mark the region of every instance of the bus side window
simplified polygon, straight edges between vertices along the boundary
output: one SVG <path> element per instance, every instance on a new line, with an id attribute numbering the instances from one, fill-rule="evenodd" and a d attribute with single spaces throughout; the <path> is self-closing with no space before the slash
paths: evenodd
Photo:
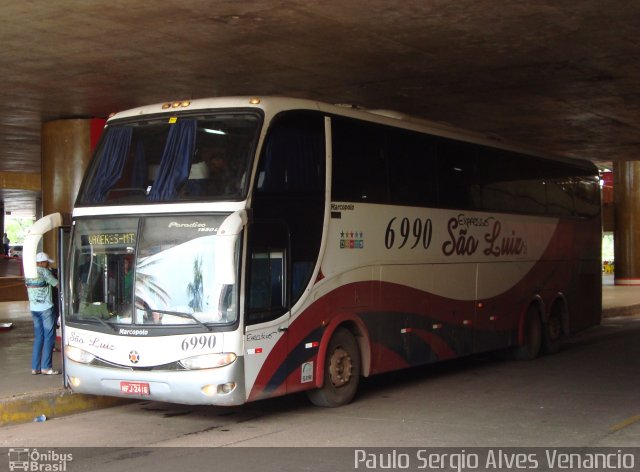
<path id="1" fill-rule="evenodd" d="M 284 255 L 283 251 L 270 251 L 268 252 L 256 253 L 252 254 L 250 288 L 249 307 L 250 311 L 270 311 L 273 309 L 283 308 L 284 294 L 283 295 Z"/>
<path id="2" fill-rule="evenodd" d="M 596 177 L 590 176 L 583 176 L 574 178 L 573 187 L 576 216 L 592 218 L 598 215 L 600 211 L 600 194 L 599 181 Z"/>
<path id="3" fill-rule="evenodd" d="M 405 130 L 395 129 L 386 129 L 387 139 L 385 145 L 385 151 L 388 159 L 390 203 L 398 205 L 433 206 L 437 205 L 437 190 L 438 186 L 436 160 L 436 150 L 433 137 Z"/>
<path id="4" fill-rule="evenodd" d="M 288 306 L 287 290 L 288 276 L 289 233 L 286 224 L 281 221 L 254 222 L 250 228 L 249 263 L 246 301 L 247 305 L 247 324 L 253 324 L 275 319 L 286 313 Z"/>
<path id="5" fill-rule="evenodd" d="M 283 305 L 289 308 L 303 295 L 305 288 L 309 285 L 318 256 L 323 230 L 325 175 L 325 154 L 324 135 L 325 117 L 319 113 L 303 111 L 290 111 L 281 114 L 272 121 L 260 158 L 252 203 L 254 220 L 260 223 L 249 232 L 254 254 L 281 251 L 284 258 Z M 269 234 L 260 229 L 260 225 L 270 225 Z M 271 316 L 277 316 L 275 310 Z"/>
<path id="6" fill-rule="evenodd" d="M 438 205 L 447 208 L 473 209 L 478 203 L 474 202 L 478 177 L 477 146 L 450 139 L 441 138 L 437 141 L 438 187 Z"/>
<path id="7" fill-rule="evenodd" d="M 333 116 L 332 121 L 333 153 L 333 168 L 332 199 L 336 201 L 345 201 L 375 203 L 389 203 L 388 164 L 384 146 L 385 130 L 384 126 Z"/>

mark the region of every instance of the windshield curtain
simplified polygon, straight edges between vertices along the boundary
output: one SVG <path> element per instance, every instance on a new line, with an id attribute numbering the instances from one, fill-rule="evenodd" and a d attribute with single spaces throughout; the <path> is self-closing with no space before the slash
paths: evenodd
<path id="1" fill-rule="evenodd" d="M 131 140 L 132 128 L 120 128 L 113 130 L 105 136 L 104 143 L 100 151 L 98 161 L 99 163 L 95 172 L 95 184 L 91 187 L 87 189 L 87 200 L 94 202 L 99 202 L 104 200 L 108 192 L 121 178 Z"/>
<path id="2" fill-rule="evenodd" d="M 122 204 L 203 200 L 240 200 L 246 197 L 249 176 L 262 119 L 259 113 L 238 111 L 198 116 L 159 118 L 110 124 L 106 129 L 78 198 L 78 205 L 91 205 L 107 203 Z"/>
<path id="3" fill-rule="evenodd" d="M 196 120 L 182 120 L 175 125 L 171 127 L 160 163 L 156 180 L 149 194 L 149 199 L 154 201 L 169 200 L 174 198 L 178 187 L 188 177 L 191 164 L 190 159 L 193 154 L 195 142 Z"/>
<path id="4" fill-rule="evenodd" d="M 229 259 L 217 253 L 216 232 L 226 215 L 210 216 L 184 216 L 82 220 L 76 222 L 72 245 L 72 261 L 67 321 L 86 322 L 111 325 L 136 325 L 231 324 L 237 320 L 237 286 L 222 279 L 219 273 L 229 273 L 220 261 Z M 232 258 L 236 273 L 238 265 L 238 243 Z"/>

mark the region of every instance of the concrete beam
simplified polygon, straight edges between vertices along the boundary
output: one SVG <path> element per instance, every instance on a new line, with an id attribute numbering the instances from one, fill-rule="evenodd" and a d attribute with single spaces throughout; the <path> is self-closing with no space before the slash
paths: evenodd
<path id="1" fill-rule="evenodd" d="M 41 190 L 41 173 L 29 173 L 7 172 L 0 172 L 0 189 L 15 189 L 35 191 L 40 192 Z"/>

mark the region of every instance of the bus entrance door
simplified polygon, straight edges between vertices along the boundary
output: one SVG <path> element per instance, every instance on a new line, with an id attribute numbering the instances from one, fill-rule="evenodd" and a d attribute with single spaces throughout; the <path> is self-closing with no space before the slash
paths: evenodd
<path id="1" fill-rule="evenodd" d="M 248 387 L 253 386 L 253 392 L 259 392 L 259 397 L 275 396 L 286 393 L 287 361 L 287 331 L 290 319 L 289 302 L 289 271 L 288 267 L 289 241 L 289 233 L 287 225 L 283 221 L 270 220 L 268 221 L 257 221 L 250 225 L 249 232 L 248 276 L 246 304 L 245 359 L 245 380 Z"/>

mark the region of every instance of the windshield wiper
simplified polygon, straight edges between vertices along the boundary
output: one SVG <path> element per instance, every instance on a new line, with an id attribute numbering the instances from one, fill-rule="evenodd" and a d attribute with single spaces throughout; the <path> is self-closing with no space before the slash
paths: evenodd
<path id="1" fill-rule="evenodd" d="M 83 316 L 82 319 L 85 319 L 96 320 L 113 331 L 117 333 L 117 328 L 113 325 L 110 323 L 108 323 L 102 319 L 98 317 L 94 316 Z"/>
<path id="2" fill-rule="evenodd" d="M 153 313 L 167 314 L 169 315 L 192 320 L 210 332 L 212 331 L 212 328 L 201 321 L 196 317 L 192 314 L 184 312 L 171 311 L 154 309 L 149 308 L 146 312 Z"/>

